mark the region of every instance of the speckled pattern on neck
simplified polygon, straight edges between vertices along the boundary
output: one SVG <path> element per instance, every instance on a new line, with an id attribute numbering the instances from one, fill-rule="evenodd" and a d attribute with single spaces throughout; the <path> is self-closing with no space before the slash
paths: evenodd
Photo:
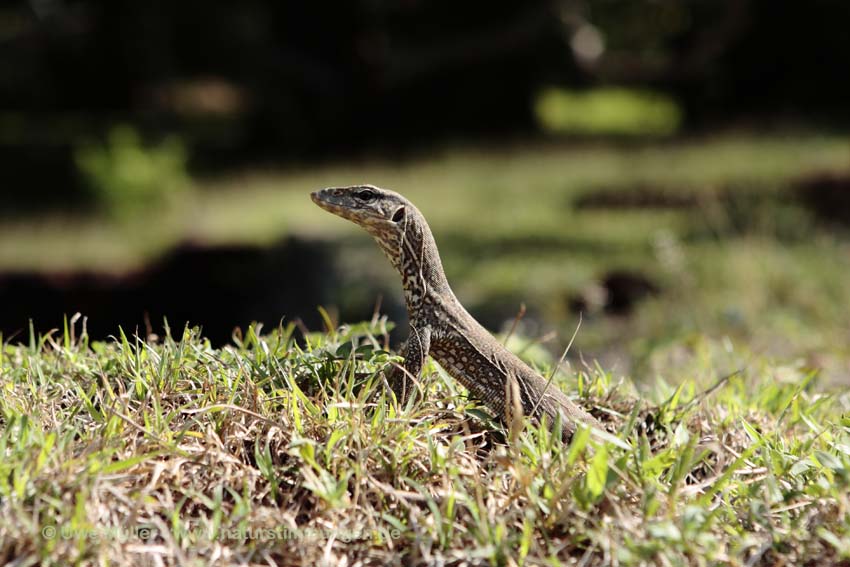
<path id="1" fill-rule="evenodd" d="M 405 373 L 397 373 L 392 379 L 393 389 L 401 400 L 406 399 L 411 388 L 408 376 L 419 377 L 426 355 L 431 355 L 443 368 L 500 417 L 509 423 L 520 405 L 522 413 L 539 420 L 545 415 L 551 425 L 560 417 L 565 437 L 571 436 L 579 422 L 600 428 L 598 422 L 506 348 L 475 320 L 458 301 L 447 282 L 435 241 L 425 218 L 413 204 L 398 193 L 369 185 L 327 188 L 311 194 L 313 201 L 324 209 L 361 226 L 372 235 L 401 277 L 410 324 L 410 333 L 402 349 Z M 513 394 L 518 394 L 519 404 L 511 403 Z"/>

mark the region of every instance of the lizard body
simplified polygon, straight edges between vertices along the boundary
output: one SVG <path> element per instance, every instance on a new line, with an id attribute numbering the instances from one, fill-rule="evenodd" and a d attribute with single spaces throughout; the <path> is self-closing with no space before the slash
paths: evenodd
<path id="1" fill-rule="evenodd" d="M 368 185 L 328 188 L 312 193 L 311 198 L 319 207 L 361 226 L 372 235 L 401 277 L 410 325 L 410 334 L 402 349 L 404 371 L 412 377 L 418 377 L 429 354 L 452 376 L 501 418 L 510 422 L 511 413 L 520 404 L 522 413 L 539 420 L 545 415 L 551 425 L 559 415 L 565 436 L 571 436 L 579 422 L 601 428 L 598 422 L 506 348 L 470 315 L 454 295 L 445 276 L 435 241 L 423 214 L 405 198 L 397 193 Z M 409 379 L 403 374 L 393 379 L 393 388 L 401 400 L 407 399 Z"/>

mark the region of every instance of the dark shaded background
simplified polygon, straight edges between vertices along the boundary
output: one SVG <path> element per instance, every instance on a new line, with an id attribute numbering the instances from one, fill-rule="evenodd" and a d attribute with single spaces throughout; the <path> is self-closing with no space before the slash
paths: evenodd
<path id="1" fill-rule="evenodd" d="M 686 128 L 692 130 L 739 122 L 806 121 L 833 127 L 847 123 L 850 94 L 850 34 L 846 33 L 850 4 L 823 0 L 804 3 L 747 0 L 642 2 L 502 2 L 355 1 L 335 3 L 253 1 L 218 3 L 194 1 L 166 2 L 35 0 L 7 3 L 0 7 L 0 161 L 4 179 L 0 199 L 5 214 L 52 204 L 68 204 L 82 198 L 69 150 L 82 135 L 97 135 L 117 121 L 131 122 L 149 136 L 178 131 L 191 144 L 193 170 L 201 171 L 258 161 L 279 162 L 327 159 L 378 148 L 398 152 L 451 139 L 487 139 L 536 135 L 530 100 L 542 86 L 556 84 L 579 86 L 609 84 L 650 86 L 675 95 L 685 111 Z M 604 32 L 608 50 L 598 61 L 582 61 L 570 45 L 574 33 L 589 22 Z"/>
<path id="2" fill-rule="evenodd" d="M 216 2 L 36 0 L 1 4 L 0 15 L 0 219 L 17 219 L 54 210 L 84 210 L 91 205 L 72 152 L 81 139 L 102 137 L 115 123 L 133 124 L 148 141 L 176 133 L 190 146 L 190 172 L 201 177 L 251 165 L 325 162 L 374 153 L 400 158 L 425 148 L 462 140 L 471 143 L 540 138 L 530 103 L 541 88 L 557 84 L 577 88 L 609 85 L 646 87 L 674 96 L 685 114 L 681 136 L 738 124 L 765 129 L 793 123 L 840 130 L 850 121 L 849 4 L 841 1 L 780 2 L 768 0 L 621 2 L 610 0 L 526 2 L 479 0 L 460 2 L 362 0 L 332 3 L 262 1 Z M 90 275 L 41 278 L 39 274 L 0 274 L 1 322 L 7 334 L 20 329 L 22 317 L 43 315 L 53 323 L 66 311 L 80 309 L 103 316 L 98 334 L 110 334 L 118 323 L 138 322 L 142 309 L 155 319 L 170 314 L 178 320 L 203 320 L 216 340 L 225 340 L 233 326 L 259 316 L 270 305 L 254 298 L 212 315 L 206 294 L 180 294 L 189 277 L 181 251 L 151 267 L 151 272 L 118 286 Z M 301 282 L 258 280 L 255 290 L 277 285 L 276 293 L 300 294 L 310 306 L 325 300 L 314 271 Z M 215 295 L 227 254 L 217 251 L 192 268 L 207 276 L 209 298 Z M 588 57 L 575 42 L 580 31 L 597 30 L 605 36 L 606 51 L 598 58 Z M 265 260 L 252 257 L 248 272 L 262 270 Z M 174 257 L 178 272 L 167 271 Z M 282 255 L 297 258 L 297 248 Z"/>

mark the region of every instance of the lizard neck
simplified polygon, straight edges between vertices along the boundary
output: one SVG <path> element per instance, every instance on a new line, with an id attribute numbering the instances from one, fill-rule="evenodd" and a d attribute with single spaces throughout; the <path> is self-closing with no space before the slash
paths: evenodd
<path id="1" fill-rule="evenodd" d="M 417 314 L 423 305 L 438 297 L 446 298 L 454 298 L 454 294 L 448 284 L 436 244 L 431 231 L 423 216 L 417 210 L 411 210 L 405 220 L 404 230 L 388 235 L 374 235 L 379 246 L 401 277 L 408 312 L 411 317 Z"/>

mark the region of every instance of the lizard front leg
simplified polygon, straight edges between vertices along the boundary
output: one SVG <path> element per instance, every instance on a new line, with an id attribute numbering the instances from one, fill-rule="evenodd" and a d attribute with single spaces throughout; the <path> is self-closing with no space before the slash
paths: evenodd
<path id="1" fill-rule="evenodd" d="M 399 402 L 405 405 L 414 388 L 413 380 L 419 377 L 430 348 L 431 336 L 430 327 L 418 327 L 411 324 L 409 336 L 401 348 L 404 361 L 401 368 L 397 367 L 393 370 L 390 379 L 390 384 Z"/>

